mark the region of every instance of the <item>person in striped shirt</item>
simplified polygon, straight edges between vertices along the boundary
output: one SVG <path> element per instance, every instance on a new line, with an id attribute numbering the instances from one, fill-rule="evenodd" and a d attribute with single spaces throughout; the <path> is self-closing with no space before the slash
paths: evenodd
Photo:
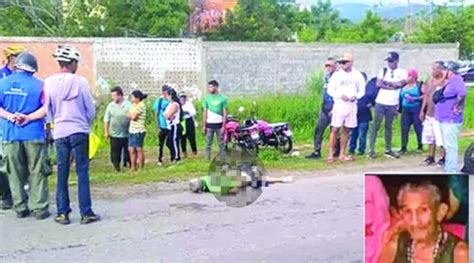
<path id="1" fill-rule="evenodd" d="M 145 124 L 146 122 L 146 106 L 144 102 L 148 95 L 143 93 L 139 90 L 134 90 L 131 94 L 131 99 L 132 105 L 128 114 L 128 118 L 130 118 L 129 135 L 129 150 L 131 165 L 131 171 L 133 172 L 137 170 L 137 163 L 142 169 L 144 166 L 144 162 L 145 158 L 143 148 L 144 140 L 146 132 Z"/>

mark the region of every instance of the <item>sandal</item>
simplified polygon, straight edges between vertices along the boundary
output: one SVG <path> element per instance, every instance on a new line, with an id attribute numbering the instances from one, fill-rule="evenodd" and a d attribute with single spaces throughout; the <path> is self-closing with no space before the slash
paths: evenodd
<path id="1" fill-rule="evenodd" d="M 350 161 L 354 161 L 354 158 L 353 157 L 349 155 L 350 156 L 345 156 L 341 158 L 339 158 L 341 161 L 346 162 Z"/>
<path id="2" fill-rule="evenodd" d="M 335 162 L 335 158 L 333 157 L 329 157 L 326 159 L 326 163 L 329 164 L 331 164 Z"/>

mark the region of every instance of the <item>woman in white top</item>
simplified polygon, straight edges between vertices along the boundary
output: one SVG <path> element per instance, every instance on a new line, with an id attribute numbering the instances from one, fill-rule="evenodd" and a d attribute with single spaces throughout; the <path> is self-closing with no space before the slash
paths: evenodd
<path id="1" fill-rule="evenodd" d="M 167 144 L 171 151 L 171 161 L 174 163 L 181 161 L 180 154 L 180 148 L 179 144 L 182 132 L 182 128 L 181 123 L 183 116 L 182 106 L 179 99 L 178 95 L 174 89 L 169 89 L 164 92 L 164 97 L 170 102 L 164 113 L 165 117 L 168 122 L 170 129 L 169 135 L 167 139 Z"/>
<path id="2" fill-rule="evenodd" d="M 182 107 L 184 117 L 183 130 L 183 134 L 181 138 L 182 151 L 185 159 L 187 157 L 187 153 L 186 146 L 188 139 L 191 146 L 192 151 L 194 155 L 197 155 L 197 151 L 196 138 L 195 127 L 196 129 L 194 118 L 196 115 L 196 110 L 194 106 L 191 101 L 187 100 L 187 96 L 184 92 L 180 92 L 180 100 Z"/>

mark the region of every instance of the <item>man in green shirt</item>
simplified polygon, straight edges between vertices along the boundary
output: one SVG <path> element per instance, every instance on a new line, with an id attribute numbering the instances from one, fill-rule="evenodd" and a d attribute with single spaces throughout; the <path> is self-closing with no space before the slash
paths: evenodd
<path id="1" fill-rule="evenodd" d="M 111 90 L 112 101 L 106 108 L 104 119 L 104 133 L 107 140 L 110 141 L 111 151 L 111 160 L 116 171 L 120 171 L 120 162 L 123 154 L 123 159 L 124 167 L 131 164 L 128 152 L 128 132 L 130 121 L 127 117 L 127 114 L 131 106 L 130 102 L 124 99 L 122 90 L 120 87 L 116 87 Z"/>
<path id="2" fill-rule="evenodd" d="M 227 110 L 228 102 L 227 98 L 223 95 L 219 93 L 218 88 L 219 85 L 217 81 L 213 80 L 208 83 L 208 94 L 203 103 L 203 132 L 206 136 L 206 141 L 205 158 L 208 162 L 211 158 L 211 150 L 214 134 L 217 136 L 219 144 L 220 155 L 222 159 L 225 152 L 224 136 L 225 132 L 225 128 L 227 116 Z"/>

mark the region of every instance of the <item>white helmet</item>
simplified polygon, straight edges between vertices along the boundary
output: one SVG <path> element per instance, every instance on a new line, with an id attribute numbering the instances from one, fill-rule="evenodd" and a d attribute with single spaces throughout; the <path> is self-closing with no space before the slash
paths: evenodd
<path id="1" fill-rule="evenodd" d="M 80 61 L 80 54 L 78 50 L 71 46 L 58 46 L 55 51 L 53 55 L 57 61 L 68 62 L 70 62 L 74 60 L 79 61 Z"/>

